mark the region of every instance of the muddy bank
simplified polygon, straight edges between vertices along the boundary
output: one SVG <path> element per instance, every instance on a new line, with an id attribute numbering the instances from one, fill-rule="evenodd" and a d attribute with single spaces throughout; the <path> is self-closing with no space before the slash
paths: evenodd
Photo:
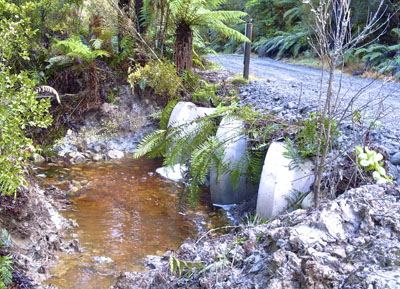
<path id="1" fill-rule="evenodd" d="M 84 122 L 79 128 L 74 130 L 69 129 L 64 137 L 57 141 L 53 149 L 57 152 L 57 157 L 52 160 L 66 160 L 75 163 L 80 163 L 86 161 L 96 161 L 122 158 L 127 153 L 133 153 L 144 135 L 155 128 L 156 124 L 151 115 L 161 108 L 153 101 L 146 99 L 142 99 L 132 93 L 130 85 L 118 85 L 116 96 L 112 103 L 104 102 L 98 110 L 89 112 L 85 115 Z"/>
<path id="2" fill-rule="evenodd" d="M 19 189 L 15 200 L 13 196 L 0 196 L 0 222 L 1 228 L 7 229 L 9 236 L 9 243 L 1 248 L 13 256 L 13 265 L 14 269 L 13 276 L 14 284 L 15 288 L 46 288 L 41 285 L 42 281 L 48 278 L 49 268 L 56 259 L 55 254 L 59 251 L 69 252 L 76 250 L 79 246 L 78 241 L 74 240 L 67 242 L 63 239 L 64 234 L 74 226 L 74 222 L 66 219 L 57 212 L 68 205 L 66 201 L 58 198 L 63 198 L 62 193 L 56 190 L 50 191 L 45 191 L 39 188 L 34 179 L 30 179 L 27 187 Z"/>
<path id="3" fill-rule="evenodd" d="M 170 252 L 159 258 L 152 257 L 146 261 L 151 270 L 143 273 L 131 272 L 122 273 L 113 289 L 142 288 L 308 288 L 398 288 L 400 284 L 400 192 L 398 187 L 370 185 L 348 191 L 333 201 L 324 203 L 318 211 L 297 210 L 289 214 L 278 216 L 266 224 L 235 227 L 229 234 L 219 236 L 204 234 L 193 240 L 188 240 L 175 252 Z M 172 275 L 170 268 L 170 256 L 182 261 L 182 272 L 180 278 L 178 268 Z"/>

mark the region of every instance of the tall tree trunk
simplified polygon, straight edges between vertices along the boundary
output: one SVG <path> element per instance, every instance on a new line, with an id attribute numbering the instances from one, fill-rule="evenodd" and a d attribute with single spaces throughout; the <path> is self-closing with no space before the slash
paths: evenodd
<path id="1" fill-rule="evenodd" d="M 174 58 L 177 71 L 180 76 L 183 70 L 191 70 L 193 62 L 192 50 L 193 40 L 193 33 L 191 29 L 188 25 L 184 23 L 180 23 L 176 29 L 176 37 L 174 53 Z"/>

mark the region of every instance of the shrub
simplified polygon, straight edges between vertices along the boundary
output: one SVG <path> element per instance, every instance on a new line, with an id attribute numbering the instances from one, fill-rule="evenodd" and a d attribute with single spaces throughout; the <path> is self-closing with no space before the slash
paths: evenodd
<path id="1" fill-rule="evenodd" d="M 310 31 L 301 29 L 297 31 L 291 32 L 278 31 L 274 37 L 268 39 L 262 38 L 258 41 L 254 43 L 254 47 L 258 52 L 259 56 L 276 56 L 277 58 L 281 58 L 285 56 L 291 56 L 296 57 L 303 51 L 310 49 L 310 45 L 307 41 L 307 37 L 310 35 Z"/>
<path id="2" fill-rule="evenodd" d="M 42 99 L 38 100 L 34 91 L 35 82 L 30 77 L 29 73 L 25 71 L 15 72 L 11 70 L 16 55 L 29 62 L 30 37 L 34 34 L 30 30 L 25 28 L 26 21 L 22 20 L 14 21 L 10 19 L 4 19 L 0 21 L 0 56 L 0 191 L 4 194 L 15 194 L 18 187 L 25 184 L 24 173 L 24 165 L 28 159 L 35 150 L 31 139 L 26 134 L 27 129 L 34 127 L 47 127 L 51 122 L 51 118 L 48 113 L 48 109 L 50 105 L 49 99 Z"/>
<path id="3" fill-rule="evenodd" d="M 143 67 L 139 65 L 136 65 L 133 72 L 129 74 L 128 79 L 133 91 L 136 85 L 143 90 L 147 87 L 152 88 L 156 94 L 166 97 L 168 100 L 176 97 L 178 90 L 182 85 L 182 79 L 176 74 L 176 70 L 174 65 L 165 61 L 160 62 L 154 61 L 150 61 Z"/>
<path id="4" fill-rule="evenodd" d="M 366 68 L 370 67 L 374 70 L 376 70 L 380 73 L 385 73 L 389 72 L 393 74 L 396 78 L 400 79 L 400 42 L 393 45 L 373 44 L 365 48 L 358 49 L 354 53 L 355 56 L 360 56 L 362 60 L 366 62 Z M 400 28 L 391 30 L 400 37 Z"/>
<path id="5" fill-rule="evenodd" d="M 286 156 L 296 162 L 303 160 L 310 157 L 314 157 L 317 153 L 318 147 L 318 133 L 319 122 L 318 124 L 319 116 L 315 113 L 311 113 L 309 117 L 302 122 L 300 129 L 298 133 L 293 141 L 287 138 L 285 139 L 287 143 L 286 147 L 288 151 L 286 154 Z M 331 130 L 331 139 L 330 143 L 332 144 L 339 135 L 339 132 L 337 128 L 337 124 L 335 120 L 333 120 Z M 322 147 L 326 144 L 326 138 L 324 133 L 322 139 Z M 328 119 L 325 119 L 325 128 L 327 131 L 328 123 Z"/>

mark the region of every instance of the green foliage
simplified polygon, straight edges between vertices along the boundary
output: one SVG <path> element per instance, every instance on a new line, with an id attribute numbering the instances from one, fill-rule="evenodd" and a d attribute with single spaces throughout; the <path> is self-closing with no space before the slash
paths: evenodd
<path id="1" fill-rule="evenodd" d="M 303 160 L 297 149 L 296 145 L 294 141 L 288 137 L 285 137 L 284 139 L 286 143 L 285 147 L 286 151 L 283 154 L 284 156 L 292 161 L 293 162 L 289 164 L 292 166 L 295 166 L 303 161 Z"/>
<path id="2" fill-rule="evenodd" d="M 254 47 L 259 52 L 260 56 L 271 55 L 276 55 L 276 57 L 281 58 L 285 56 L 297 57 L 301 51 L 309 50 L 310 46 L 307 40 L 311 32 L 307 30 L 302 29 L 297 31 L 292 32 L 288 32 L 280 31 L 276 32 L 275 36 L 267 39 L 263 38 L 254 43 Z"/>
<path id="3" fill-rule="evenodd" d="M 260 180 L 265 158 L 265 152 L 263 151 L 251 150 L 250 151 L 248 155 L 247 166 L 247 173 L 246 171 L 247 177 L 247 181 L 248 179 L 250 183 L 257 185 L 260 183 Z"/>
<path id="4" fill-rule="evenodd" d="M 364 167 L 365 172 L 372 171 L 372 175 L 375 181 L 380 182 L 378 183 L 385 182 L 392 182 L 392 179 L 386 175 L 386 171 L 383 166 L 385 163 L 381 162 L 383 159 L 383 155 L 377 152 L 366 147 L 357 146 L 356 149 L 358 164 L 360 167 Z"/>
<path id="5" fill-rule="evenodd" d="M 368 66 L 380 73 L 385 73 L 389 72 L 393 73 L 396 78 L 400 79 L 400 42 L 393 45 L 373 44 L 367 47 L 358 49 L 354 52 L 354 55 L 361 57 L 361 60 L 366 62 Z M 397 36 L 399 40 L 400 40 L 400 28 L 393 29 L 393 31 Z"/>
<path id="6" fill-rule="evenodd" d="M 231 80 L 231 82 L 233 85 L 237 85 L 244 86 L 248 84 L 249 82 L 250 81 L 240 76 L 238 77 L 237 77 Z"/>
<path id="7" fill-rule="evenodd" d="M 12 264 L 13 266 L 12 256 L 0 256 L 0 289 L 5 288 L 3 289 L 8 288 L 8 287 L 12 282 L 12 273 L 13 269 Z M 12 246 L 11 238 L 7 230 L 3 228 L 0 232 L 0 247 L 3 249 L 7 248 L 11 248 Z"/>
<path id="8" fill-rule="evenodd" d="M 20 57 L 16 52 L 12 61 L 10 58 L 10 63 L 14 62 L 12 68 L 23 70 L 30 70 L 41 69 L 48 54 L 48 50 L 51 39 L 53 35 L 66 33 L 72 25 L 75 20 L 71 16 L 83 1 L 81 0 L 59 0 L 55 1 L 51 0 L 14 1 L 10 0 L 0 0 L 0 19 L 11 19 L 24 22 L 24 32 L 29 39 L 29 46 L 31 51 L 35 51 L 30 56 L 29 61 Z"/>
<path id="9" fill-rule="evenodd" d="M 134 58 L 135 56 L 135 52 L 133 48 L 136 42 L 136 40 L 132 37 L 128 35 L 123 37 L 120 43 L 119 50 L 119 54 L 115 56 L 111 63 L 111 65 L 115 66 L 120 64 L 124 62 L 125 61 L 129 61 L 130 63 L 135 62 Z"/>
<path id="10" fill-rule="evenodd" d="M 248 213 L 247 213 L 243 220 L 243 223 L 248 227 L 254 227 L 256 226 L 265 224 L 269 222 L 270 220 L 262 217 L 257 214 L 253 214 L 250 212 Z"/>
<path id="11" fill-rule="evenodd" d="M 166 105 L 162 112 L 159 124 L 160 129 L 165 130 L 167 129 L 168 122 L 171 114 L 174 108 L 179 101 L 179 99 L 173 99 Z"/>
<path id="12" fill-rule="evenodd" d="M 319 115 L 315 113 L 311 113 L 309 117 L 302 122 L 300 129 L 294 140 L 288 139 L 290 138 L 285 138 L 286 142 L 286 147 L 287 151 L 285 154 L 286 157 L 292 159 L 294 163 L 298 163 L 307 158 L 314 157 L 317 153 L 318 146 L 319 128 Z M 331 136 L 330 143 L 332 143 L 336 140 L 339 135 L 337 124 L 333 119 L 331 129 Z M 325 147 L 327 132 L 322 134 L 322 143 L 321 148 Z M 324 119 L 326 132 L 327 131 L 329 122 L 328 123 L 328 119 Z"/>
<path id="13" fill-rule="evenodd" d="M 6 289 L 12 282 L 12 276 L 13 266 L 12 256 L 0 256 L 0 289 Z"/>
<path id="14" fill-rule="evenodd" d="M 224 1 L 218 0 L 169 0 L 168 2 L 173 21 L 177 24 L 184 23 L 191 28 L 198 27 L 206 27 L 216 31 L 226 37 L 241 41 L 248 41 L 248 39 L 242 34 L 226 25 L 228 24 L 239 23 L 243 22 L 240 17 L 246 16 L 246 13 L 239 11 L 233 11 L 217 10 Z"/>
<path id="15" fill-rule="evenodd" d="M 204 80 L 198 75 L 190 71 L 183 71 L 182 76 L 183 81 L 184 85 L 187 90 L 187 92 L 191 92 L 192 99 L 192 103 L 210 106 L 217 106 L 222 102 L 216 94 L 216 92 L 219 87 L 217 84 L 211 84 Z"/>
<path id="16" fill-rule="evenodd" d="M 302 122 L 302 126 L 299 132 L 296 137 L 295 141 L 297 146 L 298 151 L 303 159 L 310 157 L 315 156 L 317 152 L 318 140 L 318 124 L 319 118 L 318 114 L 312 113 L 307 119 Z M 337 128 L 337 123 L 333 119 L 331 129 L 331 143 L 339 136 L 339 132 Z M 324 147 L 326 142 L 326 137 L 327 133 L 323 133 L 322 146 L 320 147 Z M 324 119 L 326 131 L 328 128 L 328 119 Z"/>
<path id="17" fill-rule="evenodd" d="M 174 276 L 177 272 L 179 278 L 183 276 L 186 278 L 190 278 L 190 277 L 194 272 L 198 272 L 202 270 L 204 267 L 204 265 L 198 262 L 193 262 L 180 260 L 174 256 L 170 255 L 170 261 L 169 259 L 171 276 Z M 186 273 L 184 276 L 183 274 L 186 269 Z"/>
<path id="18" fill-rule="evenodd" d="M 11 248 L 12 246 L 12 244 L 11 237 L 6 229 L 2 228 L 0 232 L 0 247 L 5 248 Z"/>
<path id="19" fill-rule="evenodd" d="M 85 45 L 79 37 L 72 37 L 65 40 L 60 40 L 55 43 L 54 46 L 61 54 L 63 56 L 57 56 L 49 59 L 48 62 L 50 63 L 47 68 L 49 69 L 54 65 L 61 66 L 72 63 L 75 59 L 79 59 L 87 63 L 91 63 L 98 58 L 103 57 L 108 57 L 110 56 L 108 52 L 100 49 L 94 49 L 87 45 Z"/>
<path id="20" fill-rule="evenodd" d="M 141 90 L 145 89 L 147 86 L 152 88 L 156 94 L 163 96 L 170 100 L 177 97 L 178 91 L 182 84 L 182 80 L 176 73 L 175 66 L 168 62 L 164 61 L 160 62 L 154 61 L 149 61 L 144 67 L 136 65 L 133 72 L 128 75 L 128 80 L 133 90 L 137 84 Z"/>
<path id="21" fill-rule="evenodd" d="M 31 79 L 29 73 L 25 71 L 16 72 L 11 69 L 18 57 L 28 61 L 30 44 L 29 39 L 31 35 L 32 31 L 26 28 L 27 22 L 23 20 L 2 19 L 0 23 L 0 61 L 0 158 L 0 191 L 4 194 L 15 194 L 18 187 L 25 184 L 24 175 L 24 165 L 28 159 L 35 150 L 32 141 L 26 134 L 27 129 L 34 127 L 46 127 L 51 123 L 51 119 L 48 113 L 48 109 L 50 105 L 49 99 L 42 99 L 38 100 L 34 91 L 35 81 Z"/>

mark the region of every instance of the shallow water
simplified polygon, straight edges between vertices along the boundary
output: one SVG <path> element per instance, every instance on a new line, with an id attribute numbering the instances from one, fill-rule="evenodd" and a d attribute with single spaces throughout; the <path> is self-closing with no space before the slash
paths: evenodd
<path id="1" fill-rule="evenodd" d="M 185 238 L 194 236 L 200 231 L 204 231 L 227 223 L 222 211 L 212 211 L 211 206 L 204 203 L 194 210 L 187 210 L 183 213 L 177 209 L 177 192 L 183 189 L 181 185 L 164 179 L 155 173 L 155 169 L 161 166 L 161 161 L 143 159 L 139 160 L 125 159 L 111 162 L 76 165 L 69 168 L 44 166 L 36 171 L 43 183 L 54 184 L 63 189 L 70 189 L 74 186 L 81 187 L 76 196 L 71 198 L 73 202 L 72 210 L 63 212 L 64 217 L 75 219 L 80 226 L 69 236 L 79 240 L 84 252 L 70 255 L 61 254 L 56 266 L 49 271 L 53 275 L 46 284 L 53 284 L 61 288 L 107 288 L 115 282 L 115 276 L 121 271 L 143 270 L 142 260 L 148 254 L 161 254 L 170 248 L 176 250 Z"/>

